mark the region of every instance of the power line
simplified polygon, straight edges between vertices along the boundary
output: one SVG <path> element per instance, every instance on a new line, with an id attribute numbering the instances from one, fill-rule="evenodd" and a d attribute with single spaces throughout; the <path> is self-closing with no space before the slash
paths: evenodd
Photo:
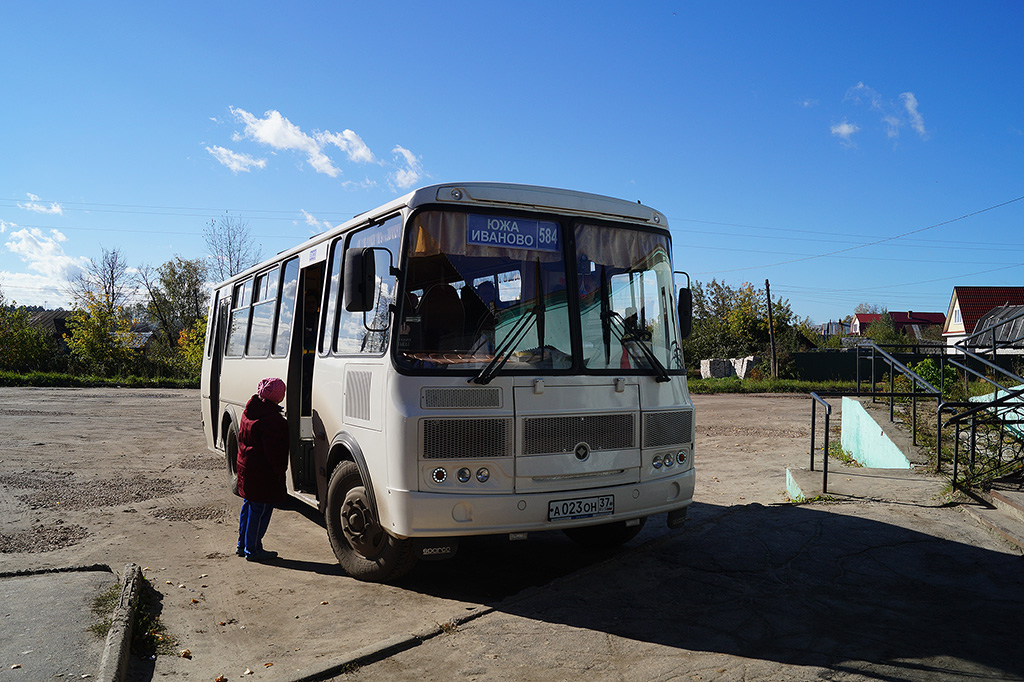
<path id="1" fill-rule="evenodd" d="M 757 266 L 751 266 L 726 270 L 720 270 L 711 272 L 725 273 L 773 267 L 833 256 L 855 250 L 892 241 L 950 224 L 956 222 L 1024 200 L 1024 195 L 1016 198 L 948 220 L 893 236 L 821 254 L 811 255 L 779 262 Z"/>

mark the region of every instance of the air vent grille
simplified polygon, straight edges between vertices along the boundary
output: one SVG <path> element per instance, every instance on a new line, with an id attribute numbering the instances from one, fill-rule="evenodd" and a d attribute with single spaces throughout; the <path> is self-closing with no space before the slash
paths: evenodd
<path id="1" fill-rule="evenodd" d="M 587 442 L 593 451 L 635 448 L 637 444 L 635 416 L 631 413 L 562 417 L 546 417 L 528 418 L 524 420 L 524 454 L 572 453 L 578 443 Z"/>
<path id="2" fill-rule="evenodd" d="M 691 443 L 693 421 L 692 423 L 693 411 L 679 411 L 648 413 L 644 415 L 643 429 L 643 442 L 645 448 L 657 448 L 672 445 L 682 445 Z"/>
<path id="3" fill-rule="evenodd" d="M 422 421 L 423 435 L 423 459 L 452 459 L 508 457 L 513 455 L 514 439 L 513 419 L 500 418 L 498 419 L 427 419 Z"/>
<path id="4" fill-rule="evenodd" d="M 461 409 L 484 408 L 499 408 L 501 404 L 501 392 L 499 388 L 424 388 L 422 392 L 422 407 L 426 409 Z"/>
<path id="5" fill-rule="evenodd" d="M 346 379 L 346 392 L 345 411 L 346 417 L 367 421 L 370 419 L 370 392 L 372 373 L 363 371 L 348 371 Z"/>

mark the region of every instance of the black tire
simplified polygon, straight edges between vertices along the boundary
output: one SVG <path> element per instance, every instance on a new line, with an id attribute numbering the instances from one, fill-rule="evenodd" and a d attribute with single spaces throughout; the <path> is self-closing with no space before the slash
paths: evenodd
<path id="1" fill-rule="evenodd" d="M 591 526 L 564 529 L 564 533 L 572 540 L 584 548 L 596 550 L 613 548 L 622 545 L 635 537 L 642 529 L 646 522 L 646 517 L 639 518 L 639 523 L 632 526 L 627 526 L 625 521 L 621 521 Z"/>
<path id="2" fill-rule="evenodd" d="M 398 579 L 411 571 L 417 560 L 412 540 L 401 540 L 390 535 L 381 527 L 375 509 L 371 508 L 362 479 L 355 464 L 350 461 L 342 461 L 334 468 L 328 483 L 325 516 L 327 531 L 332 548 L 343 569 L 353 578 L 368 582 L 384 582 Z"/>
<path id="3" fill-rule="evenodd" d="M 238 440 L 236 431 L 233 429 L 229 430 L 225 439 L 225 454 L 227 469 L 231 479 L 231 490 L 236 496 L 238 492 L 237 467 Z"/>

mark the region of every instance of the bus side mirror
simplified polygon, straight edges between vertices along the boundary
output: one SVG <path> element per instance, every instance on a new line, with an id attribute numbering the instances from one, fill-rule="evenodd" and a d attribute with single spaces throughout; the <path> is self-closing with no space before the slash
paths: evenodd
<path id="1" fill-rule="evenodd" d="M 346 310 L 350 312 L 367 312 L 374 308 L 376 292 L 376 274 L 373 248 L 349 249 L 345 255 L 344 278 L 344 305 Z"/>
<path id="2" fill-rule="evenodd" d="M 677 310 L 679 322 L 681 338 L 685 339 L 690 336 L 692 329 L 692 291 L 688 288 L 681 288 L 678 293 L 678 303 Z"/>

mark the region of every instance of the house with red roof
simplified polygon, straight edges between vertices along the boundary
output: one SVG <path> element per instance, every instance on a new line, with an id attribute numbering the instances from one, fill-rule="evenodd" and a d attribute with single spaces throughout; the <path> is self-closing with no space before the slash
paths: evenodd
<path id="1" fill-rule="evenodd" d="M 910 311 L 905 312 L 895 311 L 889 311 L 888 313 L 894 324 L 896 330 L 904 332 L 910 337 L 918 339 L 922 338 L 922 333 L 925 328 L 945 325 L 946 316 L 942 313 L 930 312 L 925 313 Z M 882 314 L 870 313 L 858 313 L 853 316 L 850 327 L 852 335 L 862 336 L 869 325 L 881 318 Z"/>
<path id="2" fill-rule="evenodd" d="M 949 345 L 953 345 L 979 329 L 978 323 L 984 316 L 995 308 L 1002 306 L 1024 305 L 1024 287 L 984 286 L 956 286 L 953 291 L 943 330 L 943 336 Z"/>

